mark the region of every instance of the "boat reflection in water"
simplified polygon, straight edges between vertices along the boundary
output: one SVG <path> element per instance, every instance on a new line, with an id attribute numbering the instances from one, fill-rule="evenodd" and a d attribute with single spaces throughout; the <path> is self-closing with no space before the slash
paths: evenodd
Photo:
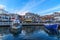
<path id="1" fill-rule="evenodd" d="M 22 30 L 22 27 L 19 20 L 17 19 L 13 21 L 10 29 L 10 33 L 14 34 L 12 35 L 15 36 L 16 36 L 20 34 Z"/>
<path id="2" fill-rule="evenodd" d="M 40 31 L 35 31 L 33 34 L 27 35 L 20 34 L 20 35 L 16 37 L 15 35 L 15 37 L 11 34 L 7 35 L 6 34 L 4 38 L 3 36 L 3 40 L 27 40 L 25 39 L 30 40 L 57 40 L 57 38 L 56 37 L 52 37 L 50 36 L 42 30 Z"/>
<path id="3" fill-rule="evenodd" d="M 41 27 L 40 26 L 36 26 L 36 29 L 35 26 L 26 26 L 26 27 L 21 26 L 21 24 L 17 22 L 13 22 L 13 24 L 11 26 L 10 30 L 8 32 L 11 32 L 7 34 L 5 34 L 3 33 L 3 37 L 2 36 L 0 37 L 1 40 L 58 40 L 59 39 L 59 37 L 57 37 L 57 35 L 58 33 L 56 28 L 57 28 L 57 25 L 55 24 L 54 25 L 44 25 L 44 27 L 41 26 Z M 54 33 L 56 36 L 53 35 Z M 52 34 L 52 36 L 49 35 Z M 22 27 L 23 27 L 23 28 Z M 40 28 L 39 27 L 40 27 Z M 41 28 L 42 27 L 42 28 Z M 38 30 L 37 30 L 38 29 Z M 47 30 L 47 31 L 46 30 Z"/>
<path id="4" fill-rule="evenodd" d="M 40 29 L 39 30 L 35 30 L 33 33 L 31 32 L 30 34 L 27 32 L 27 34 L 26 34 L 26 31 L 24 30 L 21 31 L 21 33 L 18 35 L 14 37 L 13 34 L 10 33 L 10 34 L 6 35 L 3 37 L 3 40 L 58 40 L 58 38 L 56 36 L 50 36 L 50 35 L 48 35 L 49 34 L 44 31 L 45 31 Z M 30 27 L 30 26 L 29 26 Z M 27 35 L 28 34 L 28 35 Z"/>
<path id="5" fill-rule="evenodd" d="M 60 36 L 60 25 L 58 24 L 45 24 L 45 26 L 44 26 L 47 30 L 44 31 L 49 34 L 51 36 L 56 36 L 59 40 Z"/>
<path id="6" fill-rule="evenodd" d="M 45 24 L 45 26 L 44 26 L 47 30 L 47 32 L 53 35 L 55 34 L 56 36 L 58 33 L 58 24 Z"/>

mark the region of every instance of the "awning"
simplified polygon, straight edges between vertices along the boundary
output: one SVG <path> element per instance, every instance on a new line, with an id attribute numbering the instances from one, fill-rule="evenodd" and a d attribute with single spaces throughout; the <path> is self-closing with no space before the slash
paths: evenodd
<path id="1" fill-rule="evenodd" d="M 26 19 L 23 21 L 32 21 L 32 19 Z"/>

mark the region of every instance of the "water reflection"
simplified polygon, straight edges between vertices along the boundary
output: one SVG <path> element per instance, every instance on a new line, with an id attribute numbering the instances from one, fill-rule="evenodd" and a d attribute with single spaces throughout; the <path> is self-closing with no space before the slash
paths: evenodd
<path id="1" fill-rule="evenodd" d="M 29 34 L 29 33 L 24 30 L 23 30 L 20 32 L 22 33 L 17 36 L 13 36 L 11 33 L 7 34 L 2 34 L 5 36 L 0 37 L 1 40 L 27 40 L 25 39 L 30 40 L 58 40 L 58 37 L 56 36 L 51 36 L 47 34 L 44 30 L 42 30 L 38 29 L 40 30 L 35 30 L 34 32 Z"/>
<path id="2" fill-rule="evenodd" d="M 17 37 L 18 36 L 14 37 L 12 34 L 4 35 L 4 36 L 3 40 L 22 40 L 26 39 L 37 40 L 57 40 L 57 38 L 55 37 L 51 37 L 42 30 L 40 31 L 32 33 L 34 34 L 23 36 L 25 35 L 20 35 Z"/>

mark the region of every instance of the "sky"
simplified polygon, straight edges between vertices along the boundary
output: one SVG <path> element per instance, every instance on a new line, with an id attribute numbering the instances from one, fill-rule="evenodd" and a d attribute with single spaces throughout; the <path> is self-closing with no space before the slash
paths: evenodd
<path id="1" fill-rule="evenodd" d="M 54 12 L 60 12 L 60 0 L 0 0 L 0 8 L 7 10 L 9 12 L 16 13 L 22 15 L 23 15 L 27 12 L 31 12 L 39 15 L 43 15 L 52 14 Z"/>

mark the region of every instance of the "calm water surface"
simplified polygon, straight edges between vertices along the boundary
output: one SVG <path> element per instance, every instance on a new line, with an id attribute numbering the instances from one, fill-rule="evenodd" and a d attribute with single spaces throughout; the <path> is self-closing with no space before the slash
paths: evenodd
<path id="1" fill-rule="evenodd" d="M 22 35 L 22 34 L 18 36 L 14 37 L 12 34 L 4 35 L 3 39 L 1 40 L 27 40 L 25 39 L 30 40 L 57 40 L 59 39 L 55 36 L 50 36 L 42 30 L 41 31 L 37 31 L 32 34 L 28 35 Z"/>
<path id="2" fill-rule="evenodd" d="M 39 31 L 36 31 L 33 33 L 29 35 L 25 35 L 25 32 L 22 32 L 21 34 L 14 37 L 12 34 L 6 34 L 5 36 L 5 33 L 3 37 L 0 37 L 0 40 L 60 40 L 57 36 L 49 36 L 46 32 L 42 30 L 37 30 Z"/>

